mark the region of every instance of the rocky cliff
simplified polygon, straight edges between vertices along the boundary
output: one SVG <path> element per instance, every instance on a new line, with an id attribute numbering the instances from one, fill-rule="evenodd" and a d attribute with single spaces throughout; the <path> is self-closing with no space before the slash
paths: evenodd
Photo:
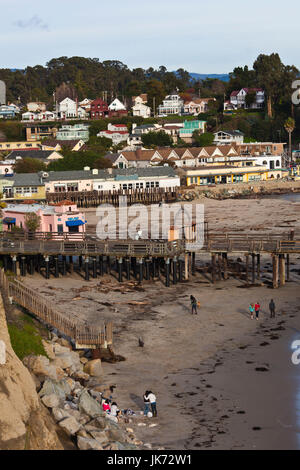
<path id="1" fill-rule="evenodd" d="M 2 356 L 0 363 L 0 449 L 17 450 L 21 449 L 46 450 L 63 449 L 56 433 L 54 422 L 47 409 L 41 405 L 38 397 L 33 379 L 28 370 L 17 357 L 12 349 L 8 332 L 3 301 L 0 294 L 0 337 Z"/>

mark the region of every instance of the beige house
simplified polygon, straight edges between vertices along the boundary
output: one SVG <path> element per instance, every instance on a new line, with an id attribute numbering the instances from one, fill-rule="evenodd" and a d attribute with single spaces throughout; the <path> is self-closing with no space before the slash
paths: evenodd
<path id="1" fill-rule="evenodd" d="M 34 112 L 32 113 L 46 111 L 46 104 L 43 102 L 30 102 L 26 105 L 29 112 Z"/>

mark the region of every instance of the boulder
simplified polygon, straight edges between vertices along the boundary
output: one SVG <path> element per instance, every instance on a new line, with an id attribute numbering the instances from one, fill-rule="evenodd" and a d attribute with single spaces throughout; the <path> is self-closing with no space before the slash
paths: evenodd
<path id="1" fill-rule="evenodd" d="M 50 364 L 49 360 L 46 356 L 40 356 L 42 355 L 36 356 L 31 355 L 26 357 L 23 360 L 24 365 L 34 374 L 38 376 L 41 376 L 48 377 L 54 380 L 57 380 L 57 371 L 55 366 Z"/>
<path id="2" fill-rule="evenodd" d="M 83 365 L 87 363 L 88 362 L 90 361 L 85 357 L 80 357 L 80 361 Z"/>
<path id="3" fill-rule="evenodd" d="M 106 429 L 108 424 L 108 423 L 105 417 L 104 416 L 102 417 L 98 417 L 90 421 L 88 425 L 89 426 L 102 430 Z"/>
<path id="4" fill-rule="evenodd" d="M 87 414 L 92 417 L 103 416 L 104 414 L 100 404 L 94 399 L 92 398 L 86 390 L 85 390 L 81 393 L 79 403 L 79 410 Z"/>
<path id="5" fill-rule="evenodd" d="M 61 408 L 52 408 L 52 414 L 56 422 L 58 422 L 70 416 L 69 412 Z"/>
<path id="6" fill-rule="evenodd" d="M 72 356 L 68 353 L 62 353 L 64 354 L 60 354 L 56 355 L 55 359 L 53 362 L 53 364 L 57 367 L 59 367 L 65 370 L 65 369 L 72 368 L 74 365 Z"/>
<path id="7" fill-rule="evenodd" d="M 100 359 L 93 359 L 95 360 L 88 361 L 84 366 L 84 372 L 94 377 L 98 377 L 103 375 L 102 367 Z"/>
<path id="8" fill-rule="evenodd" d="M 45 351 L 49 359 L 53 360 L 54 358 L 55 360 L 55 355 L 53 345 L 54 344 L 49 341 L 47 341 L 42 339 L 42 343 Z"/>
<path id="9" fill-rule="evenodd" d="M 82 371 L 72 371 L 71 374 L 72 378 L 80 383 L 81 383 L 88 380 L 90 376 L 86 373 Z"/>
<path id="10" fill-rule="evenodd" d="M 56 394 L 60 399 L 64 401 L 66 397 L 66 393 L 64 387 L 58 382 L 50 379 L 46 379 L 41 390 L 40 389 L 39 395 L 41 398 L 46 395 Z"/>
<path id="11" fill-rule="evenodd" d="M 61 427 L 70 435 L 74 435 L 78 432 L 81 427 L 80 423 L 72 416 L 71 416 L 64 419 L 58 423 L 60 427 Z"/>
<path id="12" fill-rule="evenodd" d="M 48 395 L 44 395 L 41 399 L 41 400 L 45 406 L 52 409 L 53 408 L 58 408 L 62 402 L 62 401 L 59 396 L 53 393 L 53 394 Z"/>
<path id="13" fill-rule="evenodd" d="M 111 428 L 105 431 L 107 436 L 108 441 L 118 441 L 123 442 L 125 441 L 127 437 L 121 429 L 115 429 Z"/>
<path id="14" fill-rule="evenodd" d="M 102 445 L 107 444 L 109 440 L 105 431 L 102 431 L 98 430 L 96 431 L 92 431 L 88 433 Z"/>
<path id="15" fill-rule="evenodd" d="M 79 436 L 78 435 L 77 441 L 77 445 L 80 450 L 103 450 L 103 448 L 100 443 L 96 440 L 91 438 L 87 438 Z"/>

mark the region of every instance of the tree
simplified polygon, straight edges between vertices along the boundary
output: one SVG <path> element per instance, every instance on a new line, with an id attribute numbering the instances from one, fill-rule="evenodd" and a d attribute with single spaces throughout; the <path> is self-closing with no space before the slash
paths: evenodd
<path id="1" fill-rule="evenodd" d="M 214 134 L 208 132 L 200 134 L 198 130 L 195 130 L 193 133 L 193 138 L 198 145 L 198 146 L 202 147 L 206 146 L 210 146 L 213 144 L 214 138 Z"/>
<path id="2" fill-rule="evenodd" d="M 173 141 L 171 137 L 163 131 L 158 131 L 160 132 L 150 132 L 147 134 L 143 134 L 142 137 L 142 141 L 144 146 L 147 147 L 169 147 L 173 145 Z"/>
<path id="3" fill-rule="evenodd" d="M 285 66 L 282 62 L 279 55 L 276 52 L 269 55 L 260 54 L 252 66 L 256 74 L 256 79 L 257 85 L 264 89 L 267 97 L 267 107 L 268 115 L 271 119 L 273 116 L 273 106 L 275 102 L 280 102 L 283 97 L 289 89 L 290 93 L 292 81 L 296 79 L 298 70 L 293 66 Z"/>
<path id="4" fill-rule="evenodd" d="M 166 94 L 163 84 L 159 81 L 155 79 L 154 79 L 147 81 L 146 87 L 148 98 L 148 104 L 152 109 L 155 114 L 157 109 L 157 108 L 164 98 Z"/>
<path id="5" fill-rule="evenodd" d="M 289 156 L 291 162 L 292 160 L 292 144 L 291 140 L 292 132 L 294 131 L 295 127 L 295 120 L 292 118 L 290 117 L 285 121 L 284 126 L 285 130 L 288 132 L 289 136 Z"/>
<path id="6" fill-rule="evenodd" d="M 14 168 L 15 173 L 36 173 L 40 171 L 46 171 L 47 167 L 44 162 L 41 161 L 37 159 L 30 158 L 28 157 L 17 161 Z"/>
<path id="7" fill-rule="evenodd" d="M 255 102 L 256 98 L 256 92 L 252 91 L 250 92 L 248 92 L 245 99 L 246 104 L 247 108 L 250 108 L 253 103 Z"/>
<path id="8" fill-rule="evenodd" d="M 36 232 L 39 228 L 41 224 L 41 217 L 34 212 L 30 212 L 25 215 L 25 225 L 28 231 L 31 232 Z"/>

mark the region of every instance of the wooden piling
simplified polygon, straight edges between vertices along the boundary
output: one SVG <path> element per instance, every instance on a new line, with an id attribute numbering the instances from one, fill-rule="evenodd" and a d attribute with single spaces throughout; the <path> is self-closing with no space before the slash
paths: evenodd
<path id="1" fill-rule="evenodd" d="M 273 258 L 273 288 L 278 288 L 278 263 L 279 265 L 278 255 L 273 254 L 272 256 Z"/>
<path id="2" fill-rule="evenodd" d="M 284 286 L 286 281 L 285 280 L 285 258 L 283 254 L 282 254 L 280 255 L 279 256 L 279 282 L 280 286 Z"/>

